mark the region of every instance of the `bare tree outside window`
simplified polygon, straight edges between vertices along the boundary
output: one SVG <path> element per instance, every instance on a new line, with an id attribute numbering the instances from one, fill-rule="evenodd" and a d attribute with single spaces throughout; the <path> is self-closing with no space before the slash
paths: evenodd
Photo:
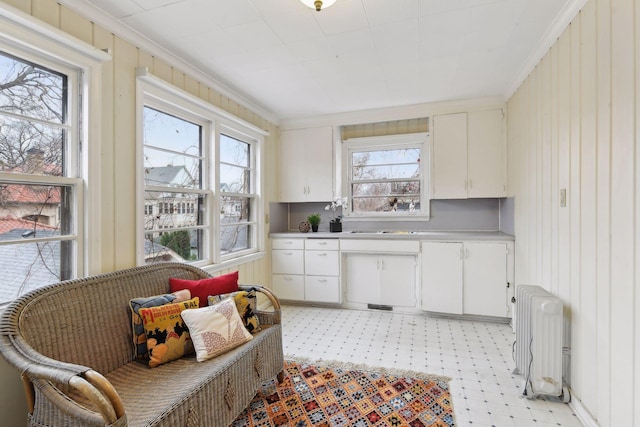
<path id="1" fill-rule="evenodd" d="M 71 209 L 75 196 L 75 183 L 64 179 L 68 176 L 67 163 L 69 133 L 71 126 L 67 124 L 68 85 L 69 80 L 66 75 L 4 53 L 0 52 L 0 269 L 5 272 L 3 282 L 0 286 L 0 303 L 7 302 L 25 292 L 46 284 L 71 277 L 76 244 L 74 235 L 75 219 Z"/>
<path id="2" fill-rule="evenodd" d="M 352 202 L 352 211 L 361 213 L 384 212 L 413 212 L 420 211 L 421 205 L 421 148 L 402 148 L 400 149 L 372 150 L 352 151 L 351 156 L 351 172 L 350 187 Z"/>

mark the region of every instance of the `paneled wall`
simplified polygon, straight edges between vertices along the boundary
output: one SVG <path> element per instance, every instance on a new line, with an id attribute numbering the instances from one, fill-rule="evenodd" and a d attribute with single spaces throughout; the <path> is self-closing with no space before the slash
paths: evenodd
<path id="1" fill-rule="evenodd" d="M 570 326 L 566 342 L 571 348 L 570 379 L 575 407 L 586 409 L 601 426 L 640 426 L 640 290 L 636 286 L 640 272 L 640 153 L 638 149 L 640 69 L 639 64 L 640 0 L 590 0 L 508 102 L 509 191 L 515 198 L 516 284 L 540 284 L 563 299 Z"/>

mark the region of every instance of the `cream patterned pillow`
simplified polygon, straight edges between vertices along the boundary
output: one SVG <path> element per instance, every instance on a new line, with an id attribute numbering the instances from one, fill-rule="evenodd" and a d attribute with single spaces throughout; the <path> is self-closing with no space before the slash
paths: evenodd
<path id="1" fill-rule="evenodd" d="M 196 359 L 200 362 L 213 358 L 251 340 L 253 336 L 247 331 L 238 313 L 235 303 L 231 297 L 217 304 L 197 309 L 189 309 L 182 311 L 181 316 L 189 330 L 196 353 Z"/>

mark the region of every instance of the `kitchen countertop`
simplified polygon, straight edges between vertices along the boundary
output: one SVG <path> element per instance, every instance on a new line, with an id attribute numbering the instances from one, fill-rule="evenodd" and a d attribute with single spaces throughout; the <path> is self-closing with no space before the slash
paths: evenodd
<path id="1" fill-rule="evenodd" d="M 471 240 L 514 241 L 516 236 L 497 231 L 344 231 L 339 233 L 324 231 L 303 233 L 290 231 L 292 232 L 280 232 L 270 233 L 270 238 L 296 238 L 319 239 L 364 239 L 415 240 L 454 241 Z"/>

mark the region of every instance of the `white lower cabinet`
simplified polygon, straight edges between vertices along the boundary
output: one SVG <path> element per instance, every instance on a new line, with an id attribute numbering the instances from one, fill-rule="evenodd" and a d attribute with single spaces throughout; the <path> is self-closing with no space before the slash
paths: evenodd
<path id="1" fill-rule="evenodd" d="M 422 242 L 422 281 L 421 304 L 422 309 L 427 311 L 457 314 L 463 314 L 463 244 L 458 242 L 426 242 Z"/>
<path id="2" fill-rule="evenodd" d="M 399 307 L 416 307 L 416 255 L 353 253 L 345 254 L 346 281 L 347 285 L 346 298 L 348 302 Z"/>
<path id="3" fill-rule="evenodd" d="M 295 301 L 304 301 L 304 239 L 274 239 L 272 243 L 272 280 L 273 290 L 280 299 Z"/>
<path id="4" fill-rule="evenodd" d="M 422 287 L 421 306 L 422 310 L 454 314 L 464 314 L 500 317 L 508 317 L 510 308 L 509 300 L 512 294 L 512 277 L 513 269 L 508 267 L 513 258 L 513 246 L 511 242 L 442 242 L 422 241 Z"/>
<path id="5" fill-rule="evenodd" d="M 341 303 L 339 239 L 272 239 L 272 278 L 273 290 L 281 300 L 335 303 Z"/>

